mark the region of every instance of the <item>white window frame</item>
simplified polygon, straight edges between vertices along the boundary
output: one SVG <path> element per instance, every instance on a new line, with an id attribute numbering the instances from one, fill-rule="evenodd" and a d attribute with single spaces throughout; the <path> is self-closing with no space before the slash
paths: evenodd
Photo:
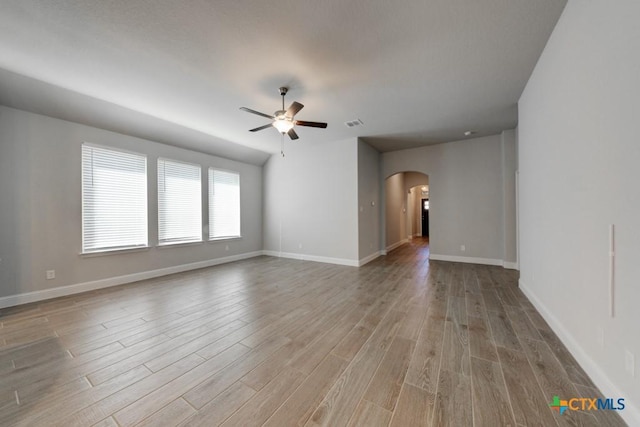
<path id="1" fill-rule="evenodd" d="M 148 233 L 148 157 L 144 154 L 126 150 L 84 142 L 81 146 L 81 180 L 82 228 L 81 243 L 82 249 L 81 254 L 95 254 L 149 248 Z M 88 183 L 86 179 L 96 180 L 96 175 L 93 160 L 95 149 L 112 153 L 118 153 L 129 157 L 130 161 L 134 155 L 144 162 L 144 171 L 140 189 L 131 191 L 133 182 L 126 186 L 125 190 L 119 189 L 116 193 L 111 195 L 111 203 L 126 202 L 126 200 L 118 199 L 118 194 L 125 192 L 134 199 L 133 205 L 139 207 L 137 214 L 129 211 L 123 211 L 124 219 L 113 218 L 107 219 L 108 223 L 102 226 L 107 228 L 118 226 L 118 222 L 125 221 L 128 225 L 138 222 L 139 229 L 127 235 L 120 236 L 125 240 L 129 241 L 110 245 L 105 243 L 101 245 L 91 244 L 91 239 L 100 239 L 100 237 L 89 236 L 92 220 L 89 216 L 88 211 L 92 203 L 104 204 L 109 201 L 101 197 L 93 198 L 90 194 L 87 186 L 92 185 Z M 91 158 L 91 165 L 85 164 L 85 149 L 90 149 L 92 153 L 87 153 Z M 108 239 L 104 235 L 101 240 Z M 91 167 L 90 172 L 85 169 Z"/>
<path id="2" fill-rule="evenodd" d="M 209 232 L 209 241 L 216 241 L 223 240 L 238 239 L 242 237 L 241 204 L 241 176 L 239 172 L 212 167 L 208 167 L 208 210 Z M 214 217 L 215 213 L 215 197 L 214 186 L 215 188 L 214 176 L 215 172 L 219 172 L 227 174 L 232 174 L 237 176 L 237 226 L 238 234 L 221 235 L 214 235 L 215 225 L 215 221 Z"/>
<path id="3" fill-rule="evenodd" d="M 164 246 L 199 243 L 203 242 L 202 221 L 202 166 L 198 164 L 194 163 L 185 162 L 173 159 L 165 158 L 157 158 L 157 170 L 158 208 L 158 246 Z M 161 173 L 166 170 L 160 167 L 161 162 L 177 165 L 182 165 L 197 168 L 198 172 L 198 190 L 197 194 L 198 206 L 191 214 L 194 215 L 194 222 L 197 226 L 198 232 L 194 233 L 190 236 L 185 235 L 176 237 L 164 237 L 162 227 L 163 219 L 162 215 L 165 210 L 162 205 L 163 201 L 162 192 L 166 190 L 162 186 Z M 163 182 L 166 186 L 166 175 Z"/>

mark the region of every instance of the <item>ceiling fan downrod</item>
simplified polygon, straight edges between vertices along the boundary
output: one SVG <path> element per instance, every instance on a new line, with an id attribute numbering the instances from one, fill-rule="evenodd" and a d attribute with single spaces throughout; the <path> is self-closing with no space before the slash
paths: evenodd
<path id="1" fill-rule="evenodd" d="M 288 88 L 284 86 L 279 88 L 280 95 L 282 96 L 282 109 L 284 112 L 285 108 L 285 95 L 287 94 L 288 90 Z"/>

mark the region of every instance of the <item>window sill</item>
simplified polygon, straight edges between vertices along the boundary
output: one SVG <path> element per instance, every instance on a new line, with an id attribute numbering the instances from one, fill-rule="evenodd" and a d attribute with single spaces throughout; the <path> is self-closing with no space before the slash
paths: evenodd
<path id="1" fill-rule="evenodd" d="M 222 237 L 212 238 L 207 241 L 211 243 L 212 243 L 224 241 L 241 240 L 242 238 L 242 236 L 232 236 L 228 237 Z"/>
<path id="2" fill-rule="evenodd" d="M 138 247 L 117 249 L 88 252 L 82 252 L 78 255 L 83 258 L 87 258 L 105 256 L 112 255 L 125 254 L 139 252 L 145 252 L 150 250 L 149 246 L 144 247 Z"/>
<path id="3" fill-rule="evenodd" d="M 180 247 L 191 246 L 202 245 L 204 241 L 200 240 L 202 241 L 193 241 L 181 242 L 159 243 L 156 247 L 160 249 L 169 248 Z"/>

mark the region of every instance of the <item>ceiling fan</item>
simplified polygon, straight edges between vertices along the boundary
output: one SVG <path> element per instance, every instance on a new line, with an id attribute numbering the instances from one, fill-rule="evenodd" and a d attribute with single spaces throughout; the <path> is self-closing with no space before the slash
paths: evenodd
<path id="1" fill-rule="evenodd" d="M 295 116 L 305 105 L 294 101 L 286 111 L 284 108 L 285 103 L 284 98 L 288 91 L 288 87 L 280 87 L 279 90 L 282 97 L 282 109 L 277 111 L 272 115 L 259 112 L 242 106 L 240 109 L 247 112 L 274 120 L 270 124 L 264 125 L 250 130 L 251 133 L 272 127 L 276 128 L 283 136 L 285 133 L 293 140 L 300 138 L 295 131 L 293 126 L 303 126 L 321 128 L 326 128 L 328 123 L 297 120 L 294 119 Z"/>

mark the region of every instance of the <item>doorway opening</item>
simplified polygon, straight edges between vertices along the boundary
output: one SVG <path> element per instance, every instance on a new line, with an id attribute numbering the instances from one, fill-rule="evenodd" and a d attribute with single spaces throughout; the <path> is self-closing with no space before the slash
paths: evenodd
<path id="1" fill-rule="evenodd" d="M 429 199 L 424 197 L 421 201 L 422 210 L 421 208 L 421 236 L 428 238 L 429 236 Z"/>
<path id="2" fill-rule="evenodd" d="M 410 171 L 392 174 L 385 181 L 385 247 L 388 252 L 408 242 L 420 240 L 421 245 L 428 244 L 430 230 L 433 226 L 433 218 L 429 218 L 428 211 L 430 201 L 429 192 L 429 177 L 425 173 Z M 424 211 L 426 205 L 426 214 Z"/>

